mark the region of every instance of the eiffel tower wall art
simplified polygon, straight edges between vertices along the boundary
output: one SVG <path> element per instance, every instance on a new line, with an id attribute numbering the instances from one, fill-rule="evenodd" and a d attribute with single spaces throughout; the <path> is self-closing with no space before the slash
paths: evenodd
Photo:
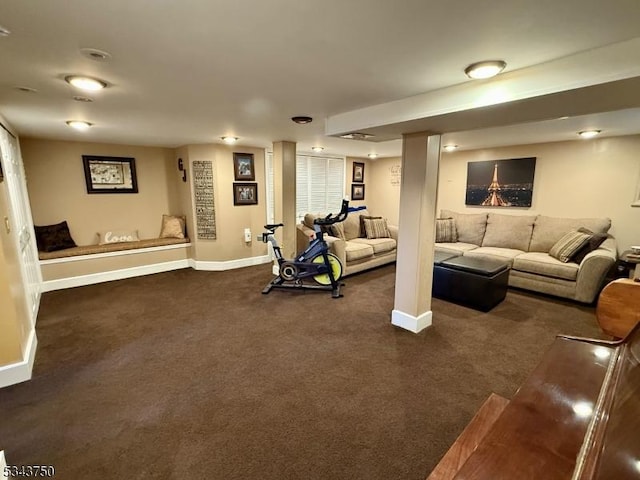
<path id="1" fill-rule="evenodd" d="M 466 205 L 492 207 L 531 207 L 533 190 L 536 156 L 527 158 L 507 159 L 488 161 L 468 162 L 467 170 Z"/>

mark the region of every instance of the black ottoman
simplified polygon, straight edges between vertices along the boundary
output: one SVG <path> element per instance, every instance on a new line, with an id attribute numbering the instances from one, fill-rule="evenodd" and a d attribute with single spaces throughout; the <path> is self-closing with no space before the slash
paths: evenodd
<path id="1" fill-rule="evenodd" d="M 433 296 L 458 303 L 483 311 L 488 311 L 499 303 L 504 300 L 507 290 L 510 267 L 508 263 L 498 260 L 459 256 L 443 260 L 434 264 Z"/>

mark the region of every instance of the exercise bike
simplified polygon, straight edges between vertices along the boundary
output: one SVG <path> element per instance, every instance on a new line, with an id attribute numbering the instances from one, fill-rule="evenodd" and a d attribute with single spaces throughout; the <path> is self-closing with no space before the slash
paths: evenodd
<path id="1" fill-rule="evenodd" d="M 277 228 L 284 224 L 269 224 L 264 226 L 265 230 L 261 238 L 264 243 L 271 243 L 279 268 L 279 274 L 263 289 L 262 294 L 268 294 L 273 288 L 326 290 L 332 292 L 332 298 L 342 297 L 340 289 L 344 284 L 339 282 L 342 275 L 342 265 L 338 257 L 329 252 L 329 247 L 324 238 L 322 227 L 343 221 L 348 216 L 348 200 L 343 200 L 341 210 L 335 217 L 331 213 L 325 217 L 314 220 L 314 227 L 315 237 L 310 243 L 308 247 L 293 260 L 285 260 L 282 255 L 280 247 L 274 235 Z M 313 279 L 318 285 L 304 283 L 304 279 Z"/>

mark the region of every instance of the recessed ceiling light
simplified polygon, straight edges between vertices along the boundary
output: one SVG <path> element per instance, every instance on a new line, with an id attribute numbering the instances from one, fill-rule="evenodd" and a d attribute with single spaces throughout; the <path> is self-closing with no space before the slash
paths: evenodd
<path id="1" fill-rule="evenodd" d="M 106 61 L 111 59 L 111 54 L 105 51 L 93 48 L 81 48 L 80 51 L 82 55 L 92 60 L 97 61 Z"/>
<path id="2" fill-rule="evenodd" d="M 10 35 L 12 33 L 8 29 L 2 26 L 0 26 L 0 36 L 2 37 L 6 37 Z"/>
<path id="3" fill-rule="evenodd" d="M 565 120 L 569 119 L 569 116 L 560 116 L 562 117 L 558 117 L 557 120 Z"/>
<path id="4" fill-rule="evenodd" d="M 37 93 L 37 90 L 33 88 L 25 86 L 19 86 L 15 88 L 21 92 L 30 93 Z"/>
<path id="5" fill-rule="evenodd" d="M 106 82 L 101 80 L 89 77 L 73 75 L 65 77 L 65 81 L 79 89 L 90 91 L 97 91 L 102 89 L 107 86 Z"/>
<path id="6" fill-rule="evenodd" d="M 227 144 L 232 144 L 238 141 L 239 138 L 238 137 L 230 136 L 224 136 L 220 138 Z"/>
<path id="7" fill-rule="evenodd" d="M 458 145 L 450 144 L 449 145 L 445 145 L 443 148 L 444 151 L 449 152 L 455 151 L 458 147 Z"/>
<path id="8" fill-rule="evenodd" d="M 93 99 L 89 97 L 81 96 L 73 96 L 73 100 L 80 102 L 87 102 L 85 103 L 93 102 Z"/>
<path id="9" fill-rule="evenodd" d="M 370 153 L 369 155 L 368 153 L 368 157 L 372 159 L 375 159 L 379 156 L 375 153 Z"/>
<path id="10" fill-rule="evenodd" d="M 295 116 L 291 118 L 292 121 L 298 124 L 307 124 L 312 122 L 312 117 L 308 116 Z"/>
<path id="11" fill-rule="evenodd" d="M 578 135 L 583 138 L 592 138 L 596 136 L 601 133 L 601 130 L 584 130 L 586 131 L 582 131 L 578 132 Z"/>
<path id="12" fill-rule="evenodd" d="M 483 79 L 493 77 L 502 71 L 506 66 L 506 62 L 499 60 L 492 60 L 490 61 L 483 61 L 472 64 L 465 68 L 464 72 L 469 78 L 476 79 Z"/>
<path id="13" fill-rule="evenodd" d="M 313 148 L 312 146 L 312 151 L 316 152 L 320 152 L 324 150 L 324 147 L 318 146 L 314 146 Z"/>
<path id="14" fill-rule="evenodd" d="M 354 133 L 343 134 L 345 135 L 340 135 L 340 137 L 345 139 L 362 140 L 368 139 L 374 137 L 374 135 L 373 134 L 369 134 L 357 132 L 352 132 Z"/>
<path id="15" fill-rule="evenodd" d="M 66 124 L 73 128 L 77 130 L 83 131 L 89 129 L 92 125 L 91 123 L 84 121 L 72 120 L 74 121 L 67 121 Z"/>

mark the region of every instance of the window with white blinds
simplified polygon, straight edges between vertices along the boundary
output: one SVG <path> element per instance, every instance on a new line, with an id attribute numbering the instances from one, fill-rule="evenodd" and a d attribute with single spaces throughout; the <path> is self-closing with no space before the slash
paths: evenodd
<path id="1" fill-rule="evenodd" d="M 340 210 L 342 200 L 344 196 L 345 172 L 345 157 L 332 157 L 309 155 L 296 155 L 296 219 L 300 223 L 306 213 L 336 213 Z M 273 189 L 273 170 L 272 153 L 268 151 L 266 164 L 267 172 L 267 217 L 270 222 L 275 222 L 274 216 Z"/>

